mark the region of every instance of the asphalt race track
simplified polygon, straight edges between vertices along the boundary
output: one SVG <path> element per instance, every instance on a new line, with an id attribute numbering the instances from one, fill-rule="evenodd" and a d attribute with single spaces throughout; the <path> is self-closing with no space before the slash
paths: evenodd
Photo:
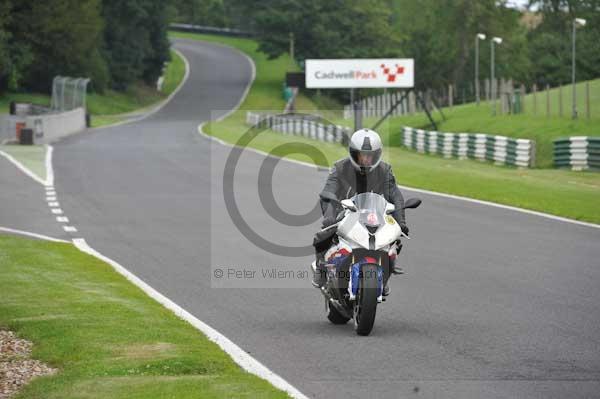
<path id="1" fill-rule="evenodd" d="M 119 263 L 203 321 L 211 325 L 308 396 L 323 398 L 567 398 L 600 397 L 600 229 L 563 222 L 519 212 L 436 196 L 404 192 L 404 197 L 420 196 L 424 203 L 418 210 L 406 212 L 413 239 L 406 243 L 401 260 L 408 274 L 393 279 L 391 296 L 378 310 L 375 328 L 369 337 L 356 337 L 352 325 L 333 326 L 324 317 L 322 296 L 303 278 L 260 278 L 266 270 L 288 270 L 300 274 L 307 271 L 312 255 L 296 257 L 274 254 L 250 242 L 230 218 L 223 200 L 223 175 L 230 148 L 197 134 L 198 123 L 222 115 L 237 104 L 251 77 L 251 67 L 242 54 L 217 45 L 181 40 L 175 44 L 190 62 L 191 74 L 183 88 L 163 109 L 142 121 L 109 128 L 91 130 L 56 143 L 54 154 L 55 184 L 62 208 L 79 231 L 70 237 L 83 237 L 92 247 Z M 235 197 L 245 221 L 270 242 L 291 246 L 309 245 L 319 222 L 295 228 L 275 221 L 266 211 L 257 192 L 272 190 L 257 177 L 265 156 L 244 151 L 235 170 Z M 312 211 L 327 171 L 267 158 L 267 165 L 275 166 L 272 189 L 278 205 L 285 213 L 300 214 Z M 41 221 L 25 220 L 17 228 L 43 226 L 49 234 L 54 232 Z M 1 194 L 3 204 L 19 199 Z M 216 279 L 217 268 L 225 275 Z"/>

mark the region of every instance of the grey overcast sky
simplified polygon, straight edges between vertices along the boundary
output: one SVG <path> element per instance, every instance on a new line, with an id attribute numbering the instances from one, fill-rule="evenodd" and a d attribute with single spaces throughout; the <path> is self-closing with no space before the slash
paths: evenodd
<path id="1" fill-rule="evenodd" d="M 520 8 L 524 8 L 527 5 L 528 1 L 529 0 L 508 0 L 509 5 Z"/>

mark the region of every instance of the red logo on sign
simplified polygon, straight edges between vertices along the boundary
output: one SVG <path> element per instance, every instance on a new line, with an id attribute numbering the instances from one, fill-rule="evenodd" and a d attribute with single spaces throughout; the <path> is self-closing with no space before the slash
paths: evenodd
<path id="1" fill-rule="evenodd" d="M 387 77 L 387 82 L 395 82 L 396 75 L 400 75 L 404 73 L 404 67 L 397 64 L 395 64 L 395 68 L 386 67 L 386 65 L 381 63 L 380 67 L 382 68 L 383 72 Z"/>

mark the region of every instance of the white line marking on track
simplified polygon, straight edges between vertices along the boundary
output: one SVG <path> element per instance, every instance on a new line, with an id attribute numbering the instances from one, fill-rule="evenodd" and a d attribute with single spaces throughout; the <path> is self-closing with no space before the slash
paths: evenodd
<path id="1" fill-rule="evenodd" d="M 600 224 L 580 221 L 545 213 L 492 202 L 483 200 L 479 200 L 461 196 L 431 191 L 402 185 L 398 185 L 399 188 L 403 189 L 451 199 L 465 201 L 479 204 L 528 214 L 543 217 L 549 219 L 593 228 L 600 229 Z M 292 159 L 278 157 L 260 150 L 248 147 L 243 147 L 232 144 L 210 135 L 206 134 L 203 130 L 203 126 L 206 122 L 202 122 L 198 127 L 199 134 L 208 139 L 212 140 L 229 147 L 237 147 L 265 156 L 277 158 L 289 162 L 316 169 L 322 169 L 323 167 L 305 162 Z"/>
<path id="2" fill-rule="evenodd" d="M 63 214 L 63 213 L 62 209 L 58 208 L 52 208 L 51 211 L 53 214 Z"/>
<path id="3" fill-rule="evenodd" d="M 177 88 L 164 100 L 160 103 L 154 108 L 148 112 L 138 117 L 126 120 L 112 124 L 88 129 L 89 130 L 97 130 L 115 127 L 140 121 L 154 114 L 159 111 L 168 104 L 173 97 L 179 92 L 188 79 L 190 71 L 189 64 L 187 60 L 179 50 L 172 48 L 173 51 L 180 55 L 183 60 L 185 65 L 185 69 L 184 76 L 182 80 L 179 84 Z"/>
<path id="4" fill-rule="evenodd" d="M 53 189 L 54 183 L 54 173 L 52 164 L 53 154 L 53 150 L 54 150 L 52 145 L 47 145 L 46 150 L 45 167 L 46 165 L 46 178 L 45 185 L 48 187 L 52 187 Z"/>
<path id="5" fill-rule="evenodd" d="M 46 196 L 46 200 L 49 202 L 52 201 L 56 201 L 56 198 L 58 197 L 54 196 L 48 196 L 47 198 Z"/>
<path id="6" fill-rule="evenodd" d="M 60 206 L 59 202 L 48 202 L 48 206 L 53 207 L 58 207 Z"/>
<path id="7" fill-rule="evenodd" d="M 64 223 L 68 223 L 69 221 L 69 219 L 65 216 L 57 216 L 56 218 L 57 222 Z"/>
<path id="8" fill-rule="evenodd" d="M 108 258 L 91 248 L 83 238 L 75 238 L 72 242 L 79 249 L 111 265 L 115 270 L 141 289 L 152 298 L 205 334 L 209 339 L 218 345 L 240 366 L 245 370 L 263 379 L 297 399 L 308 399 L 308 397 L 250 355 L 226 337 L 185 310 L 150 286 L 116 262 Z M 184 55 L 177 50 L 174 50 L 179 53 L 184 61 L 186 69 L 184 78 L 176 90 L 156 109 L 138 119 L 124 122 L 119 124 L 130 123 L 145 118 L 165 106 L 176 93 L 181 89 L 188 78 L 190 69 L 188 61 Z M 252 80 L 246 88 L 243 96 L 233 110 L 221 117 L 223 118 L 235 110 L 245 98 L 255 77 L 255 67 L 251 59 L 241 52 L 252 65 Z M 51 155 L 46 164 L 47 169 L 52 170 Z M 53 213 L 63 210 L 52 209 Z M 116 125 L 106 126 L 111 127 Z"/>
<path id="9" fill-rule="evenodd" d="M 214 342 L 222 349 L 240 366 L 245 370 L 266 380 L 276 387 L 284 391 L 294 398 L 299 399 L 308 399 L 307 397 L 281 377 L 269 369 L 238 346 L 222 334 L 197 318 L 166 297 L 115 261 L 99 253 L 89 246 L 83 238 L 75 238 L 72 242 L 78 249 L 99 259 L 109 264 L 119 273 L 145 292 L 145 293 L 171 311 L 180 318 L 186 321 L 206 335 L 208 339 Z"/>
<path id="10" fill-rule="evenodd" d="M 56 196 L 56 192 L 54 191 L 47 191 L 46 194 L 48 196 Z"/>
<path id="11" fill-rule="evenodd" d="M 4 227 L 0 227 L 0 231 L 8 233 L 16 234 L 31 237 L 45 240 L 54 242 L 69 243 L 71 242 L 69 241 L 68 241 L 51 237 L 44 235 L 39 234 L 26 231 L 20 230 Z"/>
<path id="12" fill-rule="evenodd" d="M 54 190 L 54 186 L 45 186 L 46 191 L 52 191 Z M 48 166 L 47 164 L 46 167 Z"/>
<path id="13" fill-rule="evenodd" d="M 67 232 L 77 232 L 78 230 L 73 226 L 63 226 L 63 229 Z"/>

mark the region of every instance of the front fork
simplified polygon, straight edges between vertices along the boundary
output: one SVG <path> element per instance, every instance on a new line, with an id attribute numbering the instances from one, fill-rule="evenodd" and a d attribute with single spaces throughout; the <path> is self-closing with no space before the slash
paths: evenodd
<path id="1" fill-rule="evenodd" d="M 363 270 L 365 265 L 376 265 L 376 276 L 367 276 L 370 278 L 377 278 L 377 301 L 380 303 L 383 299 L 383 289 L 384 283 L 390 272 L 389 265 L 389 255 L 387 252 L 379 251 L 357 251 L 355 250 L 353 254 L 353 260 L 350 266 L 350 272 L 348 290 L 347 290 L 350 300 L 355 300 L 360 288 L 360 283 L 362 279 L 364 271 Z M 386 274 L 385 268 L 389 269 Z"/>

